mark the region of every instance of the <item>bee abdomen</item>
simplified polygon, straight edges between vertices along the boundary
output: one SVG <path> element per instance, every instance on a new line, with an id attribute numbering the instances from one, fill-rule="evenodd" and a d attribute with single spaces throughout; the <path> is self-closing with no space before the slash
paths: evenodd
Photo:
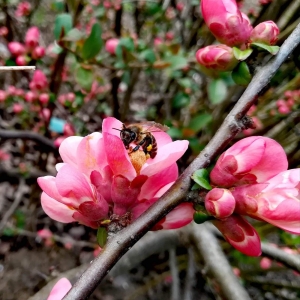
<path id="1" fill-rule="evenodd" d="M 155 157 L 157 153 L 157 143 L 154 137 L 152 137 L 152 148 L 150 152 L 150 154 L 149 152 L 151 158 L 155 158 Z"/>

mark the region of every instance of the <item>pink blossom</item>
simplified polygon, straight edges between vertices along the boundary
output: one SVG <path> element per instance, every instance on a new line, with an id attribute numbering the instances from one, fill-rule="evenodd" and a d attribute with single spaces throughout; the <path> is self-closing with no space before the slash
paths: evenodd
<path id="1" fill-rule="evenodd" d="M 54 177 L 48 176 L 38 178 L 38 182 L 43 191 L 41 198 L 42 207 L 47 214 L 55 220 L 66 223 L 77 221 L 93 228 L 98 228 L 102 222 L 109 219 L 112 213 L 121 216 L 127 213 L 135 219 L 157 200 L 172 184 L 177 179 L 178 171 L 176 160 L 180 158 L 186 150 L 188 145 L 188 141 L 180 141 L 172 142 L 171 138 L 164 132 L 153 132 L 158 146 L 156 158 L 148 158 L 142 149 L 133 152 L 127 151 L 120 137 L 120 132 L 112 128 L 122 129 L 122 123 L 116 119 L 110 117 L 103 120 L 102 133 L 95 132 L 85 137 L 72 136 L 64 140 L 59 149 L 62 159 L 64 163 L 57 165 L 58 174 Z M 184 214 L 184 222 L 178 219 L 175 223 L 171 220 L 173 228 L 183 223 L 188 223 Z M 177 218 L 180 214 L 180 210 L 174 213 Z M 185 205 L 182 209 L 183 215 L 186 211 Z M 192 214 L 189 214 L 189 223 L 192 219 Z"/>
<path id="2" fill-rule="evenodd" d="M 52 238 L 53 236 L 53 234 L 49 229 L 45 228 L 46 229 L 42 229 L 37 232 L 37 234 L 40 238 L 44 238 L 44 239 L 48 238 Z"/>
<path id="3" fill-rule="evenodd" d="M 276 44 L 280 32 L 278 26 L 272 21 L 267 21 L 260 23 L 253 29 L 251 33 L 250 40 L 252 42 L 256 42 L 263 43 L 268 45 L 272 45 Z"/>
<path id="4" fill-rule="evenodd" d="M 24 109 L 23 105 L 20 103 L 14 103 L 13 106 L 13 112 L 17 114 L 21 113 Z"/>
<path id="5" fill-rule="evenodd" d="M 201 9 L 204 20 L 207 25 L 212 33 L 217 39 L 219 41 L 229 46 L 238 46 L 243 44 L 247 42 L 250 36 L 252 29 L 250 22 L 247 16 L 240 12 L 237 5 L 235 0 L 201 0 Z"/>
<path id="6" fill-rule="evenodd" d="M 41 58 L 44 57 L 45 53 L 45 51 L 46 51 L 44 47 L 38 46 L 34 48 L 32 52 L 32 58 L 36 60 Z"/>
<path id="7" fill-rule="evenodd" d="M 28 91 L 25 95 L 25 101 L 30 103 L 37 99 L 38 98 L 38 94 L 36 92 Z"/>
<path id="8" fill-rule="evenodd" d="M 107 40 L 105 46 L 105 50 L 109 53 L 113 55 L 116 53 L 116 49 L 119 43 L 119 39 L 115 38 L 112 38 Z"/>
<path id="9" fill-rule="evenodd" d="M 247 215 L 267 222 L 292 233 L 300 234 L 300 169 L 293 169 L 291 170 L 283 171 L 263 183 L 239 186 L 235 188 L 232 192 L 236 200 L 236 207 L 235 212 L 239 214 Z M 276 156 L 278 162 L 281 159 Z"/>
<path id="10" fill-rule="evenodd" d="M 50 120 L 51 112 L 48 108 L 43 108 L 40 113 L 41 118 L 43 119 L 47 122 Z"/>
<path id="11" fill-rule="evenodd" d="M 9 43 L 8 44 L 8 48 L 10 52 L 11 52 L 13 56 L 17 56 L 24 55 L 26 51 L 24 45 L 18 42 L 11 42 Z"/>
<path id="12" fill-rule="evenodd" d="M 3 150 L 0 149 L 0 161 L 3 161 L 11 159 L 10 158 L 10 154 L 9 154 Z"/>
<path id="13" fill-rule="evenodd" d="M 232 269 L 233 273 L 238 277 L 242 276 L 241 275 L 241 270 L 239 268 L 235 267 L 233 268 Z"/>
<path id="14" fill-rule="evenodd" d="M 174 34 L 172 31 L 168 31 L 168 33 L 167 31 L 165 37 L 167 41 L 172 41 L 173 40 L 175 35 Z"/>
<path id="15" fill-rule="evenodd" d="M 210 191 L 207 194 L 205 198 L 205 207 L 208 213 L 212 215 L 217 218 L 226 218 L 230 216 L 234 211 L 235 207 L 235 199 L 230 191 L 226 189 L 219 188 L 215 188 Z"/>
<path id="16" fill-rule="evenodd" d="M 198 63 L 204 67 L 210 69 L 222 71 L 229 71 L 233 69 L 237 64 L 238 62 L 235 57 L 234 57 L 232 48 L 229 47 L 225 45 L 212 45 L 199 49 L 196 53 L 196 58 Z"/>
<path id="17" fill-rule="evenodd" d="M 4 90 L 0 90 L 0 102 L 4 102 L 6 100 L 7 96 L 7 94 Z"/>
<path id="18" fill-rule="evenodd" d="M 259 256 L 261 253 L 261 248 L 260 239 L 256 231 L 245 219 L 240 216 L 236 215 L 232 215 L 226 219 L 221 220 L 217 220 L 212 221 L 213 223 L 220 231 L 224 236 L 228 243 L 241 252 L 247 255 L 252 256 Z"/>
<path id="19" fill-rule="evenodd" d="M 45 93 L 43 93 L 39 95 L 39 100 L 42 104 L 46 104 L 48 103 L 50 98 L 49 94 Z"/>
<path id="20" fill-rule="evenodd" d="M 18 56 L 16 58 L 16 64 L 19 66 L 23 66 L 27 65 L 27 61 L 26 56 L 22 55 Z"/>
<path id="21" fill-rule="evenodd" d="M 218 160 L 210 175 L 211 180 L 214 185 L 224 187 L 230 187 L 243 184 L 256 183 L 262 183 L 274 176 L 280 172 L 287 170 L 288 164 L 286 155 L 281 145 L 272 139 L 260 136 L 252 136 L 240 140 L 222 154 Z"/>
<path id="22" fill-rule="evenodd" d="M 36 70 L 34 73 L 33 77 L 29 85 L 30 89 L 33 91 L 40 91 L 44 90 L 48 88 L 48 82 L 46 77 L 44 73 L 40 70 Z"/>
<path id="23" fill-rule="evenodd" d="M 61 300 L 68 292 L 71 288 L 72 286 L 70 282 L 67 278 L 61 278 L 54 286 L 51 291 L 47 299 L 48 300 Z"/>
<path id="24" fill-rule="evenodd" d="M 31 4 L 29 2 L 25 1 L 18 3 L 17 9 L 15 13 L 16 17 L 28 16 L 30 14 L 31 8 Z"/>
<path id="25" fill-rule="evenodd" d="M 64 129 L 64 135 L 68 137 L 69 136 L 71 136 L 75 134 L 75 130 L 72 124 L 66 123 L 65 122 Z"/>
<path id="26" fill-rule="evenodd" d="M 30 49 L 32 49 L 38 46 L 40 34 L 38 27 L 34 26 L 32 27 L 30 27 L 26 33 L 25 38 L 25 45 Z"/>
<path id="27" fill-rule="evenodd" d="M 5 26 L 1 26 L 0 29 L 0 36 L 4 37 L 5 36 L 8 34 L 8 28 Z"/>
<path id="28" fill-rule="evenodd" d="M 262 269 L 266 269 L 265 270 L 270 268 L 272 264 L 272 262 L 269 258 L 265 257 L 263 257 L 260 262 L 260 266 Z"/>
<path id="29" fill-rule="evenodd" d="M 59 148 L 64 140 L 68 137 L 66 136 L 60 136 L 54 140 L 54 143 L 55 147 Z"/>
<path id="30" fill-rule="evenodd" d="M 176 5 L 176 9 L 181 12 L 182 10 L 183 12 L 184 6 L 185 6 L 183 2 L 178 2 Z"/>

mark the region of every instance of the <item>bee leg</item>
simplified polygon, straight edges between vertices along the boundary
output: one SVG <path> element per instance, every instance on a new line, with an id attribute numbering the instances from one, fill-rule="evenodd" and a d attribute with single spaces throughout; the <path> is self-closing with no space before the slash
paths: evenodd
<path id="1" fill-rule="evenodd" d="M 152 148 L 152 144 L 148 145 L 148 147 L 146 148 L 148 153 L 149 152 L 151 151 L 153 147 Z"/>
<path id="2" fill-rule="evenodd" d="M 139 150 L 140 146 L 141 145 L 138 145 L 132 149 L 132 152 L 134 152 L 138 150 Z"/>

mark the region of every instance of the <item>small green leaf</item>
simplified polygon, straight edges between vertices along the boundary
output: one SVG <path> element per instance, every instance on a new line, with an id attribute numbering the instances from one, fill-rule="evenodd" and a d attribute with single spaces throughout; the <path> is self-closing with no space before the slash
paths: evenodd
<path id="1" fill-rule="evenodd" d="M 171 127 L 167 132 L 171 137 L 172 138 L 178 139 L 182 138 L 182 130 L 179 130 L 181 129 L 175 127 Z"/>
<path id="2" fill-rule="evenodd" d="M 62 31 L 63 28 L 65 36 L 72 28 L 72 18 L 70 14 L 64 13 L 56 16 L 54 28 L 54 35 L 56 39 L 59 39 Z"/>
<path id="3" fill-rule="evenodd" d="M 200 185 L 199 185 L 196 183 L 195 182 L 191 189 L 192 191 L 200 189 Z"/>
<path id="4" fill-rule="evenodd" d="M 235 82 L 236 84 L 241 85 L 248 85 L 250 82 L 252 78 L 248 65 L 247 66 L 246 62 L 241 62 L 232 72 L 232 78 Z"/>
<path id="5" fill-rule="evenodd" d="M 212 188 L 209 182 L 209 174 L 207 170 L 205 169 L 200 169 L 196 171 L 195 171 L 191 177 L 195 182 L 205 189 L 209 190 L 213 189 Z"/>
<path id="6" fill-rule="evenodd" d="M 201 224 L 207 221 L 212 219 L 212 217 L 200 211 L 196 211 L 194 214 L 193 218 L 195 223 L 200 224 Z"/>
<path id="7" fill-rule="evenodd" d="M 178 109 L 187 106 L 190 102 L 190 98 L 187 94 L 182 92 L 178 92 L 174 97 L 172 103 L 172 105 L 173 107 Z"/>
<path id="8" fill-rule="evenodd" d="M 185 88 L 191 88 L 192 86 L 192 80 L 189 78 L 182 78 L 178 80 L 179 85 Z"/>
<path id="9" fill-rule="evenodd" d="M 156 57 L 155 52 L 151 49 L 147 49 L 143 51 L 140 54 L 140 58 L 150 63 L 151 64 L 152 64 L 156 61 Z"/>
<path id="10" fill-rule="evenodd" d="M 82 68 L 80 65 L 76 70 L 75 73 L 75 79 L 80 86 L 85 90 L 89 91 L 91 88 L 94 78 L 92 71 L 89 69 Z"/>
<path id="11" fill-rule="evenodd" d="M 218 104 L 222 102 L 226 99 L 227 93 L 227 86 L 224 81 L 225 80 L 219 79 L 215 79 L 211 81 L 208 86 L 208 95 L 209 99 L 212 104 Z"/>
<path id="12" fill-rule="evenodd" d="M 265 50 L 273 55 L 276 55 L 278 52 L 280 48 L 279 46 L 272 46 L 261 43 L 253 43 L 252 42 L 251 47 L 252 45 Z"/>
<path id="13" fill-rule="evenodd" d="M 233 53 L 236 59 L 242 61 L 246 59 L 250 56 L 253 51 L 254 50 L 250 48 L 245 50 L 240 50 L 239 48 L 233 47 L 232 50 L 233 48 Z"/>
<path id="14" fill-rule="evenodd" d="M 198 132 L 206 126 L 212 121 L 212 117 L 210 114 L 204 113 L 199 115 L 198 115 L 192 118 L 188 126 L 188 128 L 193 130 L 193 131 L 197 133 Z"/>
<path id="15" fill-rule="evenodd" d="M 85 34 L 76 28 L 74 28 L 70 30 L 64 38 L 64 40 L 69 41 L 76 42 L 80 40 L 83 40 L 85 35 Z"/>
<path id="16" fill-rule="evenodd" d="M 96 56 L 99 52 L 101 49 L 103 45 L 103 41 L 101 36 L 102 32 L 101 28 L 99 24 L 100 23 L 95 23 L 92 28 L 91 32 L 89 36 L 84 43 L 82 50 L 82 57 L 87 60 L 92 58 Z"/>
<path id="17" fill-rule="evenodd" d="M 188 62 L 186 57 L 178 55 L 173 55 L 175 56 L 171 56 L 165 59 L 164 61 L 170 64 L 170 68 L 173 70 L 176 70 L 181 69 L 187 66 L 188 66 Z"/>
<path id="18" fill-rule="evenodd" d="M 104 247 L 106 243 L 108 234 L 106 228 L 102 227 L 99 227 L 97 233 L 97 241 L 100 247 Z"/>

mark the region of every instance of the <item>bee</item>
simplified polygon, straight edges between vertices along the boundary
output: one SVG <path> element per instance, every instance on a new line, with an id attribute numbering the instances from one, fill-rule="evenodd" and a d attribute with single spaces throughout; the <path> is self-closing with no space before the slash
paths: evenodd
<path id="1" fill-rule="evenodd" d="M 120 137 L 126 149 L 130 149 L 132 153 L 136 151 L 142 146 L 144 152 L 147 157 L 155 158 L 157 151 L 157 143 L 155 137 L 151 134 L 154 132 L 158 132 L 167 131 L 169 128 L 166 126 L 153 122 L 145 122 L 143 123 L 139 123 L 128 125 L 122 124 L 122 129 L 112 128 L 120 131 Z M 136 145 L 132 150 L 130 145 L 133 141 Z"/>

